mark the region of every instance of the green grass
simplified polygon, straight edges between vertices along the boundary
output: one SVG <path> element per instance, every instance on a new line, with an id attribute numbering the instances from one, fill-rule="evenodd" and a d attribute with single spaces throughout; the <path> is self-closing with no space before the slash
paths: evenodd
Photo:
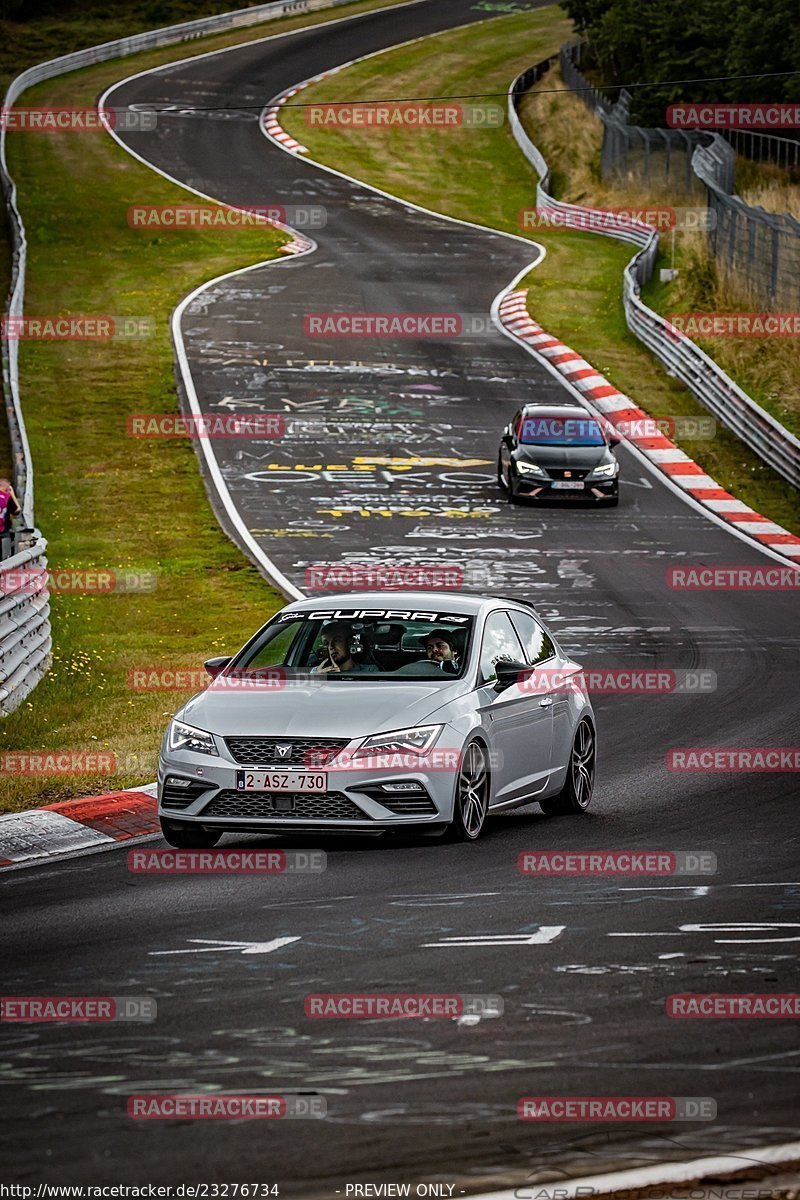
<path id="1" fill-rule="evenodd" d="M 346 129 L 308 126 L 300 110 L 287 112 L 282 123 L 322 162 L 434 210 L 519 234 L 518 211 L 535 205 L 535 177 L 506 126 L 497 130 Z M 589 233 L 560 230 L 538 230 L 529 236 L 545 245 L 548 257 L 525 278 L 530 313 L 543 327 L 577 350 L 652 416 L 708 415 L 687 388 L 676 382 L 626 328 L 621 300 L 622 272 L 632 253 L 626 245 Z M 322 103 L 406 95 L 430 95 L 430 80 L 436 79 L 437 94 L 503 93 L 517 72 L 554 52 L 572 31 L 559 8 L 550 7 L 496 19 L 479 27 L 440 34 L 414 46 L 386 52 L 311 86 L 303 95 L 304 102 Z M 800 531 L 800 498 L 735 437 L 721 430 L 713 441 L 682 441 L 681 446 L 726 488 L 751 506 L 794 531 Z M 541 99 L 530 98 L 523 107 L 530 134 L 545 152 L 546 110 Z M 585 164 L 586 187 L 596 174 L 596 164 Z M 564 184 L 572 162 L 568 154 L 563 160 Z"/>
<path id="2" fill-rule="evenodd" d="M 53 595 L 54 668 L 25 702 L 0 725 L 2 751 L 102 750 L 114 753 L 122 769 L 106 775 L 34 777 L 0 772 L 0 811 L 12 811 L 151 780 L 161 729 L 187 693 L 130 691 L 127 673 L 134 665 L 195 669 L 207 655 L 232 651 L 284 602 L 221 532 L 206 497 L 194 449 L 187 440 L 134 439 L 126 435 L 126 414 L 137 412 L 178 412 L 168 318 L 177 302 L 197 285 L 219 274 L 275 256 L 287 238 L 275 230 L 249 229 L 213 233 L 146 231 L 129 228 L 125 213 L 132 202 L 167 204 L 193 199 L 126 154 L 105 133 L 9 135 L 9 166 L 16 180 L 29 240 L 26 314 L 86 313 L 153 317 L 155 335 L 133 341 L 20 343 L 21 393 L 35 469 L 36 520 L 49 542 L 51 568 L 150 570 L 159 576 L 153 592 L 101 595 Z M 90 68 L 30 90 L 23 100 L 28 105 L 87 105 L 121 75 L 207 48 L 203 41 Z M 270 22 L 269 33 L 299 21 Z M 239 35 L 207 40 L 216 44 L 244 39 Z"/>

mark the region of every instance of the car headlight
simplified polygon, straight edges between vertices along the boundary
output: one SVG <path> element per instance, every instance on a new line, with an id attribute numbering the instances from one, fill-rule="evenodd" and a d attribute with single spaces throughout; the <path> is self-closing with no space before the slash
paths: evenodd
<path id="1" fill-rule="evenodd" d="M 591 473 L 593 477 L 612 477 L 616 475 L 620 465 L 615 461 L 595 467 Z"/>
<path id="2" fill-rule="evenodd" d="M 520 474 L 528 474 L 541 476 L 545 476 L 545 472 L 539 465 L 523 460 L 517 459 L 515 462 L 516 468 Z"/>
<path id="3" fill-rule="evenodd" d="M 218 752 L 213 737 L 210 733 L 193 727 L 177 720 L 173 720 L 169 726 L 168 735 L 168 746 L 171 751 L 188 750 L 217 756 Z"/>
<path id="4" fill-rule="evenodd" d="M 378 751 L 388 753 L 394 752 L 424 756 L 432 749 L 443 729 L 444 725 L 431 725 L 414 727 L 366 738 L 352 754 L 353 759 Z"/>

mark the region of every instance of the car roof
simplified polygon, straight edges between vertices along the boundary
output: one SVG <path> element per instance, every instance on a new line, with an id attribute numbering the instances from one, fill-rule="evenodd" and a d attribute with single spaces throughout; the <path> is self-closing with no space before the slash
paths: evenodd
<path id="1" fill-rule="evenodd" d="M 522 416 L 533 416 L 547 418 L 556 417 L 574 418 L 576 410 L 583 414 L 587 419 L 594 420 L 598 419 L 584 406 L 577 401 L 573 404 L 551 405 L 527 404 L 522 407 Z"/>
<path id="2" fill-rule="evenodd" d="M 524 609 L 532 607 L 528 602 L 493 596 L 488 597 L 452 591 L 393 591 L 345 592 L 300 600 L 287 605 L 289 609 L 335 612 L 354 609 L 366 609 L 405 610 L 446 614 L 477 616 L 498 606 L 518 605 Z"/>

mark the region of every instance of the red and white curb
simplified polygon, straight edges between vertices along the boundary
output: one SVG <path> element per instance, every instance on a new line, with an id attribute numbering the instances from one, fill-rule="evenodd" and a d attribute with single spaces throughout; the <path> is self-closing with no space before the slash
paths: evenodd
<path id="1" fill-rule="evenodd" d="M 279 248 L 278 253 L 285 255 L 294 255 L 303 254 L 315 248 L 315 243 L 303 234 L 292 229 L 292 240 Z M 286 226 L 277 226 L 285 232 Z"/>
<path id="2" fill-rule="evenodd" d="M 769 549 L 794 561 L 800 558 L 800 538 L 757 512 L 725 490 L 667 436 L 636 436 L 635 432 L 623 433 L 623 440 L 633 444 L 676 485 L 721 519 Z M 543 330 L 530 316 L 527 310 L 527 288 L 508 292 L 499 305 L 499 314 L 502 324 L 556 370 L 600 412 L 610 424 L 626 429 L 633 423 L 652 422 L 652 418 L 624 394 L 620 392 L 580 355 Z"/>
<path id="3" fill-rule="evenodd" d="M 297 155 L 308 153 L 307 148 L 284 130 L 278 119 L 279 110 L 290 98 L 308 84 L 302 83 L 279 94 L 261 114 L 261 129 L 267 137 L 287 152 Z M 302 254 L 315 247 L 312 240 L 296 230 L 292 230 L 293 236 L 292 240 L 280 249 L 280 253 L 287 255 Z M 333 73 L 329 71 L 308 81 L 309 83 Z"/>
<path id="4" fill-rule="evenodd" d="M 155 783 L 136 790 L 110 793 L 95 797 L 74 800 L 23 812 L 0 816 L 0 868 L 37 863 L 54 856 L 92 849 L 160 832 L 155 795 Z"/>
<path id="5" fill-rule="evenodd" d="M 291 98 L 312 84 L 323 80 L 341 71 L 346 64 L 342 64 L 335 68 L 327 70 L 297 84 L 274 97 L 262 114 L 261 123 L 263 131 L 273 141 L 289 152 L 295 154 L 305 154 L 309 152 L 307 148 L 299 142 L 282 127 L 278 118 L 280 110 L 287 102 Z"/>
<path id="6" fill-rule="evenodd" d="M 283 128 L 278 119 L 280 108 L 306 84 L 288 89 L 277 96 L 263 112 L 261 119 L 262 128 L 271 141 L 276 143 L 289 152 L 295 154 L 303 154 L 308 153 L 307 149 Z"/>

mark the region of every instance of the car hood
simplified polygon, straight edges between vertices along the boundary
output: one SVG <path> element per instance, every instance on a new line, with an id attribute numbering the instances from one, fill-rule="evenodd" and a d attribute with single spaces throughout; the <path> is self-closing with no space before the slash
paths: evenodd
<path id="1" fill-rule="evenodd" d="M 356 738 L 424 723 L 425 718 L 467 689 L 463 680 L 455 680 L 447 685 L 408 681 L 401 684 L 375 680 L 369 682 L 320 680 L 288 685 L 278 690 L 249 688 L 244 692 L 208 690 L 193 697 L 177 716 L 191 725 L 222 736 L 276 736 Z"/>
<path id="2" fill-rule="evenodd" d="M 536 463 L 546 469 L 550 467 L 581 468 L 595 467 L 602 462 L 609 461 L 610 453 L 608 446 L 584 446 L 520 445 L 517 449 L 515 457 Z"/>

